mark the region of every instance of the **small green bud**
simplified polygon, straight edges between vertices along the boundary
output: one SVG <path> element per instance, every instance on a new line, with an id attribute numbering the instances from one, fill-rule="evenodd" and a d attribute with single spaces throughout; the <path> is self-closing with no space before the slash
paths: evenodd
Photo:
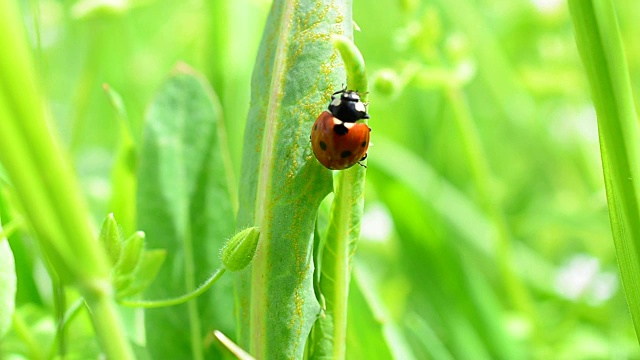
<path id="1" fill-rule="evenodd" d="M 223 266 L 230 271 L 238 271 L 243 269 L 251 263 L 256 251 L 260 233 L 258 227 L 250 227 L 235 234 L 231 239 L 226 242 L 221 251 L 221 258 Z"/>
<path id="2" fill-rule="evenodd" d="M 391 96 L 395 95 L 398 90 L 399 83 L 400 81 L 395 71 L 390 69 L 382 69 L 374 74 L 373 79 L 373 87 L 375 92 L 385 96 Z"/>
<path id="3" fill-rule="evenodd" d="M 145 234 L 141 230 L 133 234 L 124 242 L 120 258 L 116 266 L 117 273 L 122 274 L 131 274 L 140 261 L 144 246 Z"/>
<path id="4" fill-rule="evenodd" d="M 115 264 L 118 260 L 120 256 L 121 248 L 121 244 L 122 240 L 120 231 L 117 223 L 112 213 L 107 215 L 104 221 L 101 229 L 99 238 L 101 242 L 105 248 L 112 263 Z"/>

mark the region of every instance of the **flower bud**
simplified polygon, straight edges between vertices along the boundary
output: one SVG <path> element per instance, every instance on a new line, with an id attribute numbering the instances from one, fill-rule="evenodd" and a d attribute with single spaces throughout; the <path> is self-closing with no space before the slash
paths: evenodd
<path id="1" fill-rule="evenodd" d="M 394 70 L 388 69 L 383 69 L 375 73 L 373 77 L 373 87 L 375 90 L 375 92 L 385 96 L 394 96 L 398 91 L 398 85 L 400 81 L 397 75 Z"/>
<path id="2" fill-rule="evenodd" d="M 221 251 L 221 258 L 223 266 L 230 271 L 238 271 L 243 269 L 249 265 L 255 254 L 257 248 L 260 232 L 257 227 L 250 227 L 235 234 L 231 239 L 226 242 Z"/>
<path id="3" fill-rule="evenodd" d="M 112 264 L 116 263 L 120 257 L 121 245 L 122 240 L 118 225 L 112 213 L 109 213 L 105 219 L 102 226 L 99 237 L 100 241 L 105 248 L 110 259 Z"/>
<path id="4" fill-rule="evenodd" d="M 116 271 L 120 274 L 131 274 L 140 261 L 144 246 L 145 234 L 141 230 L 132 235 L 124 242 L 119 261 L 116 266 Z"/>

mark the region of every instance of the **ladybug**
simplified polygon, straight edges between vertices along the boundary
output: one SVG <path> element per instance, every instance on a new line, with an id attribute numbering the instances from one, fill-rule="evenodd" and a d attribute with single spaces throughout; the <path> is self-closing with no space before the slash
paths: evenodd
<path id="1" fill-rule="evenodd" d="M 327 111 L 323 111 L 314 123 L 311 134 L 311 141 L 314 154 L 320 163 L 327 168 L 333 170 L 341 170 L 349 168 L 357 163 L 365 167 L 360 161 L 366 159 L 371 130 L 367 124 L 357 121 L 370 118 L 366 111 L 365 105 L 361 100 L 357 91 L 343 90 L 333 93 Z"/>

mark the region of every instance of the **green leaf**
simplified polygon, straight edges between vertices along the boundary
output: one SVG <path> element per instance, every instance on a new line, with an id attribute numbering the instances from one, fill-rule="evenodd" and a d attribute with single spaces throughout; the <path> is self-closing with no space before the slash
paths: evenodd
<path id="1" fill-rule="evenodd" d="M 161 267 L 165 260 L 167 254 L 166 250 L 158 249 L 144 251 L 138 265 L 130 275 L 132 279 L 132 281 L 128 287 L 117 293 L 118 298 L 122 298 L 136 294 L 146 289 L 155 279 Z"/>
<path id="2" fill-rule="evenodd" d="M 15 310 L 16 282 L 17 282 L 14 258 L 8 242 L 6 238 L 0 236 L 0 340 L 9 328 L 11 324 L 12 316 Z M 2 232 L 2 226 L 0 222 L 0 232 Z"/>
<path id="3" fill-rule="evenodd" d="M 112 180 L 113 191 L 110 206 L 125 234 L 131 233 L 135 231 L 136 202 L 130 200 L 135 198 L 137 183 L 136 173 L 137 165 L 137 151 L 130 121 L 127 114 L 122 97 L 116 91 L 104 83 L 103 88 L 116 112 L 116 115 L 119 126 L 119 140 L 111 176 Z"/>
<path id="4" fill-rule="evenodd" d="M 240 186 L 239 227 L 259 226 L 261 233 L 259 247 L 251 266 L 240 274 L 237 288 L 240 319 L 240 345 L 257 359 L 301 358 L 310 329 L 319 312 L 319 306 L 313 292 L 312 238 L 317 210 L 321 201 L 331 190 L 331 172 L 320 165 L 312 154 L 309 139 L 311 127 L 317 116 L 327 107 L 329 96 L 345 83 L 345 73 L 341 62 L 330 40 L 332 35 L 352 32 L 350 1 L 342 0 L 309 1 L 279 0 L 273 3 L 268 19 L 253 74 L 252 85 L 252 103 L 247 121 Z"/>
<path id="5" fill-rule="evenodd" d="M 155 281 L 145 294 L 145 298 L 152 299 L 172 298 L 192 291 L 222 264 L 218 255 L 224 241 L 233 231 L 234 220 L 221 151 L 224 135 L 220 130 L 220 113 L 217 98 L 205 80 L 186 65 L 181 64 L 161 87 L 147 114 L 140 160 L 139 183 L 145 186 L 138 186 L 138 227 L 147 234 L 147 247 L 167 250 L 167 258 Z M 169 308 L 147 310 L 145 316 L 148 342 L 153 345 L 150 350 L 153 358 L 187 358 L 200 359 L 206 356 L 202 338 L 216 328 L 231 332 L 232 314 L 232 299 L 229 278 L 225 277 L 213 289 L 197 299 L 186 304 Z"/>
<path id="6" fill-rule="evenodd" d="M 576 42 L 590 82 L 592 95 L 597 115 L 600 145 L 610 219 L 620 272 L 628 304 L 638 338 L 640 339 L 640 133 L 631 88 L 628 67 L 619 30 L 614 3 L 610 0 L 570 0 L 569 4 L 574 23 Z"/>

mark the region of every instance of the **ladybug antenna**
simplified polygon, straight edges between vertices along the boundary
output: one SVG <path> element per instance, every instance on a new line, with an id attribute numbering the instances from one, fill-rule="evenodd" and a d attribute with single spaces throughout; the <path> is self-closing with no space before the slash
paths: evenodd
<path id="1" fill-rule="evenodd" d="M 347 89 L 344 83 L 342 85 L 342 89 L 338 91 L 333 93 L 332 96 L 332 97 L 338 94 L 344 93 L 348 90 Z"/>

